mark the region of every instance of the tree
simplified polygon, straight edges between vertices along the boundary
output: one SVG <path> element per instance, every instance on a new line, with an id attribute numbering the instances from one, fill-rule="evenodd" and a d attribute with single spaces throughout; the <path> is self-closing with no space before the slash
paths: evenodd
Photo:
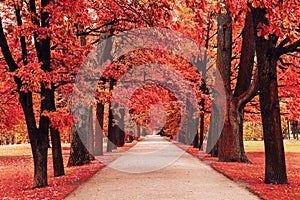
<path id="1" fill-rule="evenodd" d="M 55 91 L 61 92 L 60 88 L 73 81 L 74 69 L 81 64 L 74 65 L 74 62 L 79 64 L 85 54 L 83 49 L 77 46 L 74 24 L 74 19 L 71 15 L 77 16 L 77 20 L 81 20 L 80 16 L 76 14 L 79 8 L 74 6 L 76 12 L 69 12 L 70 6 L 61 5 L 57 6 L 62 2 L 58 1 L 43 0 L 40 2 L 30 0 L 29 2 L 19 1 L 1 1 L 1 8 L 2 10 L 15 12 L 3 12 L 2 19 L 0 19 L 0 46 L 4 57 L 10 72 L 8 72 L 13 74 L 20 103 L 24 113 L 28 133 L 31 145 L 34 162 L 34 176 L 33 187 L 43 187 L 47 185 L 47 155 L 49 143 L 48 135 L 50 129 L 53 153 L 54 176 L 64 175 L 59 133 L 59 127 L 54 125 L 62 124 L 56 119 L 61 113 L 62 109 L 57 110 L 55 103 Z M 86 20 L 90 20 L 86 16 L 82 16 Z M 40 97 L 36 98 L 36 94 L 40 94 Z M 66 5 L 71 2 L 65 1 Z M 69 87 L 66 91 L 71 91 Z M 71 28 L 68 23 L 72 24 Z"/>
<path id="2" fill-rule="evenodd" d="M 255 27 L 257 27 L 256 50 L 260 85 L 260 104 L 262 120 L 263 124 L 264 140 L 266 156 L 265 181 L 267 183 L 283 184 L 287 183 L 286 168 L 281 125 L 279 99 L 278 94 L 277 67 L 277 61 L 283 56 L 288 53 L 299 51 L 300 47 L 300 39 L 293 35 L 294 31 L 299 32 L 299 30 L 297 30 L 298 22 L 295 22 L 289 18 L 284 18 L 287 10 L 293 13 L 294 9 L 298 9 L 300 5 L 289 2 L 279 1 L 275 3 L 269 4 L 265 2 L 261 4 L 253 4 L 253 12 L 255 16 Z M 283 27 L 276 27 L 277 20 L 283 20 Z M 291 25 L 292 28 L 286 28 L 285 23 L 289 22 L 297 24 L 295 26 Z M 283 7 L 286 10 L 282 13 L 274 12 L 274 10 L 282 11 Z"/>
<path id="3" fill-rule="evenodd" d="M 247 11 L 243 34 L 242 32 L 243 40 L 241 49 L 240 64 L 239 71 L 235 88 L 235 93 L 232 94 L 231 84 L 232 56 L 232 21 L 231 14 L 228 6 L 225 13 L 218 15 L 218 43 L 217 66 L 222 75 L 226 91 L 227 111 L 225 119 L 225 123 L 219 140 L 218 155 L 220 161 L 226 161 L 249 162 L 245 154 L 243 144 L 243 137 L 242 133 L 243 129 L 243 109 L 246 103 L 253 98 L 257 91 L 256 87 L 257 83 L 253 81 L 251 88 L 250 86 L 252 74 L 254 58 L 254 46 L 252 18 L 251 12 Z"/>
<path id="4" fill-rule="evenodd" d="M 47 185 L 47 155 L 49 142 L 48 137 L 49 127 L 50 121 L 48 117 L 43 115 L 43 111 L 51 111 L 55 108 L 54 101 L 54 91 L 51 87 L 53 86 L 48 82 L 40 82 L 41 102 L 40 100 L 41 107 L 39 123 L 38 129 L 33 107 L 32 91 L 29 90 L 23 87 L 27 85 L 25 76 L 29 74 L 24 73 L 21 77 L 15 76 L 15 81 L 17 85 L 17 90 L 19 94 L 19 100 L 22 106 L 24 112 L 34 160 L 34 178 L 33 187 L 43 187 Z M 20 39 L 22 53 L 23 67 L 20 67 L 15 61 L 9 47 L 4 31 L 2 20 L 0 18 L 0 34 L 1 42 L 0 44 L 3 55 L 11 72 L 15 72 L 21 68 L 26 70 L 26 68 L 30 69 L 33 65 L 30 66 L 29 54 L 26 40 L 26 36 L 21 34 L 19 35 Z M 42 62 L 41 69 L 45 72 L 51 71 L 50 60 L 50 38 L 46 37 L 42 39 L 38 39 L 38 34 L 36 31 L 34 35 L 35 41 L 35 48 L 37 53 L 38 61 Z M 47 28 L 49 24 L 48 21 L 49 13 L 43 9 L 50 3 L 46 0 L 41 2 L 41 7 L 43 11 L 41 13 L 41 21 L 39 22 L 36 17 L 32 17 L 33 24 L 38 25 L 36 27 Z M 21 13 L 22 3 L 17 3 L 12 5 L 15 8 L 17 24 L 20 28 L 23 24 Z M 54 147 L 60 141 L 56 131 L 52 129 L 51 134 Z M 32 14 L 37 15 L 35 1 L 29 1 L 29 8 Z M 55 162 L 54 170 L 60 170 L 54 175 L 60 175 L 64 174 L 63 168 L 55 164 L 63 164 L 62 162 Z M 54 148 L 54 157 L 59 156 L 59 149 Z"/>

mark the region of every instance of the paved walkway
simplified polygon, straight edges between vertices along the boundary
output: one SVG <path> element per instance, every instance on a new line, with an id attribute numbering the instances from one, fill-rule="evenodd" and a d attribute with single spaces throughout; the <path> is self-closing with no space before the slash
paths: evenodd
<path id="1" fill-rule="evenodd" d="M 180 200 L 187 199 L 191 200 L 195 199 L 212 200 L 249 200 L 260 199 L 244 188 L 225 177 L 194 157 L 190 155 L 171 143 L 158 136 L 149 136 L 143 141 L 137 144 L 127 152 L 123 153 L 120 157 L 99 172 L 69 195 L 66 199 L 78 199 L 123 200 L 140 200 L 138 199 L 151 200 L 176 199 Z"/>

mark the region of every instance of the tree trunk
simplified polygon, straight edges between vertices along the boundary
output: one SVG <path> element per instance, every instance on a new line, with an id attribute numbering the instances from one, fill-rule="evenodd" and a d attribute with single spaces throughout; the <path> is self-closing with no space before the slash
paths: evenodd
<path id="1" fill-rule="evenodd" d="M 267 40 L 263 37 L 257 37 L 256 40 L 257 65 L 258 69 L 260 86 L 260 91 L 259 95 L 260 99 L 260 106 L 263 126 L 263 130 L 265 151 L 265 183 L 286 184 L 287 180 L 285 158 L 282 134 L 282 130 L 280 116 L 280 110 L 278 94 L 278 87 L 276 65 L 277 67 L 277 57 L 275 54 L 275 48 L 278 38 L 271 35 L 269 40 Z M 256 28 L 259 23 L 268 23 L 268 21 L 265 17 L 266 9 L 253 8 L 254 14 L 255 24 Z"/>
<path id="2" fill-rule="evenodd" d="M 197 127 L 198 123 L 197 123 L 195 118 L 194 120 L 194 115 L 197 110 L 193 106 L 189 100 L 187 100 L 187 104 L 188 120 L 187 125 L 188 125 L 187 129 L 187 133 L 185 134 L 186 140 L 186 144 L 191 145 L 192 145 L 194 139 L 197 134 Z"/>
<path id="3" fill-rule="evenodd" d="M 288 138 L 290 141 L 290 121 L 287 121 L 287 130 Z"/>
<path id="4" fill-rule="evenodd" d="M 146 136 L 147 134 L 146 127 L 143 127 L 142 130 L 142 136 Z"/>
<path id="5" fill-rule="evenodd" d="M 218 43 L 217 66 L 222 75 L 226 90 L 227 111 L 226 113 L 224 126 L 219 141 L 218 156 L 220 161 L 233 162 L 249 162 L 244 151 L 243 138 L 243 111 L 245 104 L 251 100 L 255 95 L 257 88 L 257 83 L 255 80 L 250 88 L 250 86 L 253 68 L 254 56 L 254 46 L 255 42 L 253 20 L 251 12 L 247 12 L 245 24 L 242 35 L 243 39 L 239 72 L 234 95 L 232 94 L 230 77 L 231 67 L 231 59 L 232 31 L 230 23 L 231 23 L 231 18 L 228 11 L 226 14 L 221 14 L 218 18 Z"/>
<path id="6" fill-rule="evenodd" d="M 199 134 L 200 134 L 198 130 L 197 133 L 194 138 L 193 143 L 193 148 L 199 148 Z"/>
<path id="7" fill-rule="evenodd" d="M 90 153 L 90 154 L 94 155 L 94 136 L 93 119 L 93 106 L 91 105 L 88 110 L 89 114 L 88 121 L 88 149 Z"/>
<path id="8" fill-rule="evenodd" d="M 97 119 L 95 129 L 95 142 L 94 155 L 97 156 L 103 155 L 103 124 L 104 108 L 104 104 L 100 103 L 97 103 L 96 112 L 96 117 Z"/>
<path id="9" fill-rule="evenodd" d="M 293 139 L 297 139 L 298 141 L 299 137 L 298 139 L 299 130 L 298 125 L 298 121 L 294 120 L 293 122 L 292 120 L 292 125 L 291 129 L 292 131 Z"/>
<path id="10" fill-rule="evenodd" d="M 30 92 L 24 93 L 26 92 L 20 92 L 19 94 L 19 98 L 25 117 L 32 152 L 34 164 L 34 173 L 33 188 L 39 188 L 44 187 L 48 185 L 47 172 L 47 165 L 48 145 L 49 143 L 47 134 L 41 134 L 37 128 L 34 114 L 33 110 L 32 93 Z"/>
<path id="11" fill-rule="evenodd" d="M 218 156 L 220 161 L 225 162 L 249 162 L 247 158 L 243 149 L 241 149 L 241 141 L 242 143 L 240 136 L 240 128 L 239 124 L 240 116 L 239 111 L 238 113 L 237 102 L 233 99 L 232 99 L 228 97 L 227 102 L 228 100 L 227 107 L 227 113 L 225 118 L 225 122 L 220 138 L 219 143 L 219 147 Z"/>
<path id="12" fill-rule="evenodd" d="M 217 116 L 219 116 L 219 114 L 215 103 L 213 99 L 212 104 L 212 110 L 210 118 L 210 122 L 208 134 L 207 144 L 206 149 L 206 153 L 211 154 L 212 157 L 217 157 L 218 155 L 218 134 L 220 130 L 218 129 L 220 128 L 218 124 Z"/>
<path id="13" fill-rule="evenodd" d="M 58 130 L 58 129 L 51 127 L 50 129 L 52 148 L 52 154 L 53 162 L 54 176 L 56 177 L 60 176 L 65 175 L 64 168 L 62 153 L 61 142 L 60 138 L 60 134 Z"/>
<path id="14" fill-rule="evenodd" d="M 118 120 L 118 126 L 120 130 L 119 135 L 118 147 L 119 146 L 123 146 L 125 143 L 125 134 L 124 129 L 125 125 L 124 127 L 124 122 L 125 110 L 122 108 L 120 108 L 120 112 L 121 116 Z"/>
<path id="15" fill-rule="evenodd" d="M 230 76 L 231 68 L 232 46 L 232 34 L 231 19 L 229 9 L 227 9 L 227 12 L 223 14 L 219 14 L 217 19 L 218 23 L 218 37 L 217 41 L 218 45 L 217 54 L 217 67 L 221 74 L 225 86 L 226 94 L 226 100 L 227 108 L 225 118 L 224 126 L 218 141 L 218 157 L 220 161 L 240 161 L 239 152 L 239 136 L 237 132 L 237 120 L 233 117 L 236 115 L 237 109 L 232 97 L 231 90 L 231 85 Z M 220 98 L 225 98 L 223 97 L 217 97 Z"/>
<path id="16" fill-rule="evenodd" d="M 111 152 L 113 151 L 111 150 L 116 148 L 116 139 L 113 126 L 113 118 L 112 109 L 113 108 L 109 107 L 109 113 L 108 130 L 108 134 L 107 138 L 108 136 L 107 145 L 107 150 L 105 151 L 109 152 Z"/>
<path id="17" fill-rule="evenodd" d="M 61 142 L 60 134 L 58 129 L 54 127 L 50 127 L 50 131 L 52 147 L 52 156 L 53 162 L 54 176 L 56 177 L 60 176 L 65 175 L 64 168 L 62 153 Z M 49 110 L 54 111 L 56 111 L 55 100 L 55 95 L 53 87 L 53 84 L 51 90 L 49 90 L 50 95 L 49 100 L 50 98 L 50 105 Z"/>
<path id="18" fill-rule="evenodd" d="M 75 166 L 82 165 L 88 163 L 92 160 L 94 160 L 94 158 L 90 153 L 88 147 L 89 149 L 89 143 L 88 138 L 89 140 L 90 121 L 89 121 L 91 113 L 90 112 L 90 108 L 83 107 L 82 106 L 78 112 L 78 116 L 80 120 L 78 124 L 74 125 L 73 126 L 71 130 L 71 146 L 70 155 L 68 163 L 68 166 Z"/>
<path id="19" fill-rule="evenodd" d="M 268 41 L 259 41 L 263 43 L 257 45 L 258 59 L 259 72 L 260 88 L 260 103 L 261 113 L 263 125 L 263 130 L 265 150 L 266 157 L 265 164 L 266 162 L 265 175 L 265 183 L 283 184 L 287 183 L 287 179 L 286 170 L 284 150 L 280 117 L 280 109 L 279 104 L 277 79 L 276 68 L 276 60 L 267 57 L 268 51 L 271 49 L 264 48 L 263 45 L 267 45 Z M 262 50 L 258 50 L 259 47 Z"/>
<path id="20" fill-rule="evenodd" d="M 72 127 L 71 134 L 71 144 L 70 155 L 69 160 L 67 166 L 69 167 L 74 166 L 78 166 L 83 165 L 88 163 L 92 160 L 94 160 L 94 157 L 90 154 L 85 146 L 82 141 L 82 137 L 80 137 L 75 127 Z"/>
<path id="21" fill-rule="evenodd" d="M 246 14 L 245 24 L 243 29 L 242 36 L 243 39 L 242 44 L 241 52 L 240 65 L 238 74 L 237 81 L 234 93 L 234 97 L 238 97 L 242 95 L 248 90 L 250 86 L 253 68 L 254 63 L 255 41 L 255 35 L 252 12 L 249 10 Z M 241 154 L 243 158 L 242 160 L 246 162 L 250 162 L 247 157 L 245 153 L 243 139 L 243 132 L 244 112 L 244 108 L 246 103 L 252 99 L 250 98 L 237 107 L 237 115 L 235 115 L 237 118 L 238 127 L 239 143 L 239 147 Z M 256 94 L 256 89 L 252 92 Z M 254 94 L 250 96 L 254 96 Z"/>
<path id="22" fill-rule="evenodd" d="M 138 124 L 137 126 L 137 138 L 140 138 L 141 134 L 141 128 Z"/>
<path id="23" fill-rule="evenodd" d="M 201 99 L 200 106 L 201 106 L 200 115 L 200 129 L 199 138 L 200 136 L 199 140 L 200 138 L 199 145 L 199 150 L 201 150 L 202 152 L 203 148 L 204 134 L 204 127 L 205 111 L 205 107 L 204 109 L 205 103 L 205 99 L 203 99 L 205 98 Z"/>

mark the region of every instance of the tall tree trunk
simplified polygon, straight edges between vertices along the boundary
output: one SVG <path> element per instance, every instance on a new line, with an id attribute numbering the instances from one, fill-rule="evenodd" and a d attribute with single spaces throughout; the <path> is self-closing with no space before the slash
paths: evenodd
<path id="1" fill-rule="evenodd" d="M 270 41 L 266 41 L 262 38 L 259 38 L 258 44 L 260 41 L 261 43 L 257 45 L 257 52 L 259 72 L 260 88 L 260 103 L 261 113 L 263 125 L 263 130 L 266 159 L 265 162 L 266 166 L 265 171 L 265 182 L 268 183 L 283 184 L 287 183 L 287 179 L 286 170 L 284 150 L 280 117 L 280 110 L 278 94 L 278 88 L 276 69 L 276 61 L 272 58 L 268 57 L 269 52 L 270 48 Z"/>
<path id="2" fill-rule="evenodd" d="M 96 112 L 96 116 L 97 120 L 95 130 L 95 148 L 94 155 L 97 156 L 103 155 L 103 128 L 104 110 L 104 104 L 100 103 L 97 103 Z"/>
<path id="3" fill-rule="evenodd" d="M 298 136 L 299 133 L 298 122 L 297 120 L 293 120 L 291 124 L 292 126 L 291 127 L 293 138 L 293 139 L 297 139 L 298 140 L 299 139 Z"/>
<path id="4" fill-rule="evenodd" d="M 44 169 L 45 167 L 46 175 L 47 173 L 47 162 L 48 154 L 49 138 L 48 136 L 49 134 L 50 120 L 48 116 L 44 116 L 43 113 L 45 111 L 52 111 L 50 110 L 51 100 L 51 89 L 47 88 L 46 87 L 44 83 L 41 83 L 41 105 L 40 112 L 39 129 L 39 133 L 38 137 L 40 141 L 38 144 L 38 148 L 42 154 L 43 157 L 39 160 L 37 160 Z"/>
<path id="5" fill-rule="evenodd" d="M 54 176 L 56 177 L 60 176 L 65 175 L 64 168 L 62 153 L 61 142 L 60 134 L 58 129 L 54 127 L 50 127 L 50 131 L 52 148 L 52 156 L 53 162 Z M 54 111 L 56 111 L 55 100 L 55 94 L 53 85 L 52 83 L 52 87 L 50 91 L 50 101 L 51 101 L 49 110 Z"/>
<path id="6" fill-rule="evenodd" d="M 113 150 L 111 149 L 116 149 L 116 139 L 115 128 L 113 128 L 113 123 L 114 119 L 113 117 L 112 106 L 110 102 L 109 104 L 109 112 L 108 129 L 108 134 L 107 138 L 108 136 L 107 145 L 107 152 L 111 152 Z M 109 88 L 111 92 L 113 90 L 114 82 L 113 80 L 110 80 L 110 86 Z"/>
<path id="7" fill-rule="evenodd" d="M 197 133 L 194 138 L 193 143 L 193 148 L 199 148 L 199 140 L 200 134 L 198 130 L 197 129 Z"/>
<path id="8" fill-rule="evenodd" d="M 254 81 L 250 86 L 253 68 L 255 40 L 254 31 L 253 18 L 251 12 L 248 11 L 246 15 L 246 20 L 242 35 L 243 37 L 240 65 L 237 82 L 234 94 L 232 95 L 230 78 L 231 66 L 231 46 L 232 41 L 231 18 L 228 11 L 226 14 L 221 14 L 218 18 L 218 45 L 217 66 L 221 73 L 223 78 L 226 90 L 227 111 L 226 113 L 224 126 L 219 141 L 218 156 L 220 161 L 235 162 L 249 162 L 244 150 L 243 139 L 243 112 L 245 104 L 251 100 L 255 96 L 257 89 L 257 81 Z"/>
<path id="9" fill-rule="evenodd" d="M 263 129 L 265 152 L 265 183 L 284 184 L 288 183 L 287 177 L 282 132 L 280 116 L 280 110 L 278 94 L 277 72 L 276 68 L 277 64 L 277 57 L 275 53 L 275 49 L 278 37 L 271 35 L 269 40 L 267 40 L 263 37 L 257 37 L 256 42 L 257 64 L 258 68 L 260 87 L 260 91 L 259 95 L 260 99 L 261 117 L 262 117 Z M 263 23 L 267 24 L 268 20 L 265 16 L 266 12 L 265 9 L 257 8 L 253 8 L 255 23 L 256 28 L 259 23 Z"/>
<path id="10" fill-rule="evenodd" d="M 115 131 L 113 125 L 113 116 L 111 108 L 109 108 L 109 112 L 108 129 L 108 133 L 107 137 L 108 137 L 107 143 L 107 147 L 106 151 L 108 152 L 112 152 L 113 151 L 111 150 L 116 148 Z"/>
<path id="11" fill-rule="evenodd" d="M 137 138 L 140 138 L 141 134 L 141 128 L 138 124 L 137 126 Z"/>
<path id="12" fill-rule="evenodd" d="M 94 155 L 94 135 L 93 118 L 93 106 L 91 105 L 88 109 L 89 114 L 88 121 L 88 149 L 91 154 Z"/>
<path id="13" fill-rule="evenodd" d="M 61 142 L 60 138 L 60 134 L 57 128 L 55 128 L 51 127 L 50 130 L 51 138 L 52 150 L 53 166 L 54 172 L 54 176 L 56 177 L 60 176 L 65 175 L 64 168 L 62 153 Z"/>
<path id="14" fill-rule="evenodd" d="M 118 146 L 123 146 L 125 143 L 125 134 L 124 129 L 125 125 L 124 127 L 124 122 L 125 110 L 122 108 L 121 107 L 119 111 L 121 115 L 119 119 L 118 120 L 118 126 L 120 130 L 118 144 Z"/>
<path id="15" fill-rule="evenodd" d="M 62 154 L 61 143 L 60 137 L 58 129 L 52 128 L 50 132 L 52 143 L 53 158 L 54 176 L 59 176 L 64 175 L 64 170 Z M 55 103 L 55 97 L 54 88 L 52 83 L 41 83 L 41 114 L 45 111 L 52 112 L 56 110 Z M 46 73 L 52 71 L 51 65 L 50 38 L 48 37 L 38 42 L 37 46 L 40 46 L 37 48 L 39 60 L 43 63 L 41 67 Z M 46 131 L 48 136 L 50 125 L 50 118 L 41 116 L 40 119 L 40 126 L 39 128 L 41 132 Z M 48 28 L 49 26 L 49 12 L 42 12 L 41 17 L 41 26 Z M 42 7 L 46 7 L 49 3 L 49 0 L 41 0 Z M 47 88 L 46 84 L 50 84 L 51 88 Z M 41 123 L 43 123 L 45 127 L 41 126 Z"/>
<path id="16" fill-rule="evenodd" d="M 188 120 L 187 125 L 188 125 L 187 129 L 187 133 L 185 134 L 186 140 L 186 144 L 191 145 L 193 142 L 193 138 L 194 140 L 196 133 L 197 135 L 197 127 L 198 123 L 195 118 L 194 120 L 194 115 L 197 110 L 194 107 L 189 100 L 187 100 L 187 104 Z"/>
<path id="17" fill-rule="evenodd" d="M 94 160 L 94 158 L 89 152 L 84 144 L 82 135 L 81 133 L 81 138 L 75 127 L 72 127 L 71 134 L 71 144 L 70 155 L 67 166 L 69 167 L 74 166 L 78 166 L 83 165 L 88 163 L 92 160 Z M 79 127 L 79 131 L 84 131 L 82 130 L 81 130 Z"/>
<path id="18" fill-rule="evenodd" d="M 225 118 L 224 126 L 220 135 L 218 143 L 218 157 L 220 161 L 238 161 L 240 160 L 238 151 L 237 147 L 239 146 L 239 137 L 236 133 L 236 122 L 232 115 L 235 115 L 236 109 L 237 109 L 233 102 L 232 103 L 233 99 L 231 93 L 231 87 L 230 74 L 231 68 L 232 46 L 232 34 L 231 19 L 229 9 L 227 9 L 227 12 L 223 14 L 219 14 L 217 19 L 218 23 L 218 37 L 217 42 L 218 46 L 217 53 L 217 67 L 221 74 L 225 86 L 226 94 L 226 100 L 227 108 Z"/>
<path id="19" fill-rule="evenodd" d="M 47 133 L 42 135 L 38 128 L 36 126 L 36 122 L 33 109 L 32 93 L 30 92 L 19 92 L 19 98 L 25 117 L 32 152 L 34 164 L 34 173 L 33 188 L 40 188 L 48 185 L 47 172 L 47 165 L 48 145 L 49 143 Z"/>
<path id="20" fill-rule="evenodd" d="M 254 63 L 255 41 L 255 35 L 252 12 L 249 9 L 246 14 L 245 24 L 243 29 L 242 36 L 243 40 L 242 41 L 240 64 L 236 85 L 234 93 L 234 97 L 238 97 L 242 95 L 248 90 L 250 86 L 253 68 Z M 237 116 L 236 114 L 238 126 L 239 144 L 239 148 L 241 152 L 242 160 L 246 162 L 250 162 L 247 157 L 245 153 L 243 139 L 243 132 L 244 112 L 244 108 L 246 103 L 252 99 L 250 98 L 246 101 L 241 103 L 240 106 L 237 106 Z M 257 91 L 253 91 L 253 94 L 250 95 L 254 97 Z M 255 90 L 258 88 L 256 86 Z"/>
<path id="21" fill-rule="evenodd" d="M 200 102 L 201 109 L 200 110 L 200 126 L 199 141 L 200 139 L 199 144 L 199 150 L 203 150 L 204 134 L 204 125 L 205 111 L 205 107 L 204 109 L 205 104 L 205 100 L 203 97 Z"/>
<path id="22" fill-rule="evenodd" d="M 219 116 L 219 113 L 216 105 L 213 99 L 212 104 L 212 110 L 210 118 L 210 122 L 208 134 L 207 144 L 206 149 L 206 153 L 211 154 L 212 157 L 217 157 L 218 155 L 218 144 L 219 130 L 220 132 L 219 128 L 221 128 L 218 124 L 218 120 L 217 116 Z"/>

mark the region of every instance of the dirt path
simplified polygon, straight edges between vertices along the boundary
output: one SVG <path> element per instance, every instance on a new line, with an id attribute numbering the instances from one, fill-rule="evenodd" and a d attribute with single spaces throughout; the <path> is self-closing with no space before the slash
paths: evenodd
<path id="1" fill-rule="evenodd" d="M 120 200 L 124 199 L 129 200 L 141 199 L 148 200 L 176 199 L 180 200 L 185 199 L 198 199 L 229 200 L 233 199 L 242 200 L 260 199 L 241 186 L 228 179 L 194 157 L 185 152 L 173 144 L 166 141 L 162 138 L 158 136 L 149 136 L 144 141 L 140 142 L 127 152 L 122 153 L 120 157 L 99 172 L 69 195 L 66 199 L 101 199 L 105 200 L 116 199 Z"/>

